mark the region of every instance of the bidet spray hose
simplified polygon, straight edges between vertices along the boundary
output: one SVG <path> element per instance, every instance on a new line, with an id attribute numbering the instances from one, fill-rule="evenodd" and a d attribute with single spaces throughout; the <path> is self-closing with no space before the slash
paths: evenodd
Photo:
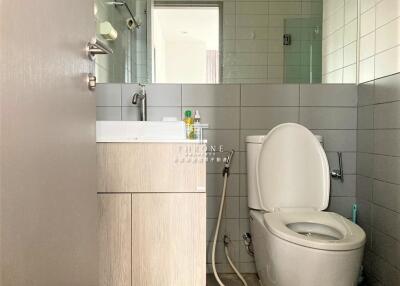
<path id="1" fill-rule="evenodd" d="M 215 262 L 215 256 L 217 241 L 219 233 L 222 216 L 223 209 L 224 207 L 224 203 L 226 195 L 227 181 L 229 174 L 229 170 L 232 159 L 234 154 L 234 149 L 229 154 L 225 162 L 223 173 L 224 179 L 223 188 L 220 205 L 218 217 L 216 226 L 214 236 L 212 248 L 212 267 L 215 278 L 220 286 L 225 286 L 221 280 L 217 272 Z M 244 278 L 237 269 L 234 265 L 232 261 L 229 256 L 228 248 L 229 242 L 227 241 L 227 237 L 225 237 L 224 242 L 224 246 L 225 254 L 229 264 L 242 282 L 244 286 L 248 286 Z"/>

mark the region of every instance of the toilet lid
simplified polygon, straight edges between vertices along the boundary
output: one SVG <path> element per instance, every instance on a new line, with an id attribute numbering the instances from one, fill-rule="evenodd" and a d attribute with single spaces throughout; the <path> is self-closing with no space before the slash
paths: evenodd
<path id="1" fill-rule="evenodd" d="M 328 162 L 324 151 L 321 145 L 315 137 L 308 129 L 301 125 L 294 123 L 286 123 L 277 126 L 268 133 L 263 142 L 256 163 L 256 176 L 261 205 L 264 210 L 271 212 L 280 209 L 308 209 L 323 210 L 327 208 L 329 200 L 330 183 Z"/>

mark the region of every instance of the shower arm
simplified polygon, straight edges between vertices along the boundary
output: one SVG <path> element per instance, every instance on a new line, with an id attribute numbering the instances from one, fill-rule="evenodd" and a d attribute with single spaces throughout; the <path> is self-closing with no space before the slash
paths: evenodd
<path id="1" fill-rule="evenodd" d="M 128 5 L 125 1 L 115 1 L 113 2 L 108 2 L 108 4 L 113 4 L 115 6 L 125 6 L 125 7 L 129 13 L 134 23 L 134 27 L 139 29 L 140 25 L 136 20 L 131 10 Z"/>

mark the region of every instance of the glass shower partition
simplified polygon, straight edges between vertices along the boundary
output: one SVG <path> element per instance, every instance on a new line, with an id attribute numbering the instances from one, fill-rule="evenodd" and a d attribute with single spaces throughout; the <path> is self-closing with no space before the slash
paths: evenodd
<path id="1" fill-rule="evenodd" d="M 321 75 L 322 67 L 322 17 L 311 17 L 309 18 L 288 18 L 284 20 L 284 35 L 283 39 L 284 51 L 284 83 L 321 83 L 322 79 Z"/>

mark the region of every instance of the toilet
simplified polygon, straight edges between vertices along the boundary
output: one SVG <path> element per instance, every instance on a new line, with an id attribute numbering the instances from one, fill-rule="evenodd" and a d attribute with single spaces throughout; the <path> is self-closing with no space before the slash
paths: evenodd
<path id="1" fill-rule="evenodd" d="M 248 179 L 248 206 L 250 210 L 250 229 L 254 249 L 256 266 L 262 286 L 351 286 L 357 284 L 366 236 L 363 230 L 358 226 L 339 214 L 323 211 L 328 207 L 330 188 L 330 173 L 326 154 L 318 139 L 304 126 L 293 123 L 287 123 L 276 126 L 266 136 L 246 136 Z"/>

